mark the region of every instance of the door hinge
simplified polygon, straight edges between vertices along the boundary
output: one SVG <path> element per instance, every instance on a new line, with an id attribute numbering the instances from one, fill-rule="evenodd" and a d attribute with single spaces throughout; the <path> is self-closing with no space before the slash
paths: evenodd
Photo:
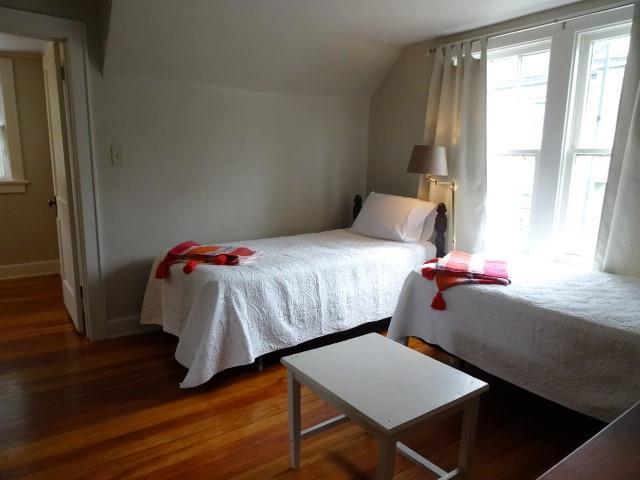
<path id="1" fill-rule="evenodd" d="M 60 65 L 60 72 L 62 81 L 66 81 L 66 74 L 64 65 Z"/>
<path id="2" fill-rule="evenodd" d="M 80 286 L 79 289 L 80 298 L 82 299 L 84 296 L 83 286 Z"/>

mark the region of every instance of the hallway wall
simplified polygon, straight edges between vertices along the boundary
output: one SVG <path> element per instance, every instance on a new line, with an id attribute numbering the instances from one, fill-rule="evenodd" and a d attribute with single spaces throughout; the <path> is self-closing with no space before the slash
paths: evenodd
<path id="1" fill-rule="evenodd" d="M 0 277 L 4 266 L 49 261 L 57 262 L 58 252 L 55 209 L 47 206 L 47 200 L 53 197 L 53 191 L 42 61 L 40 55 L 18 54 L 11 56 L 13 64 L 19 126 L 21 137 L 23 164 L 26 179 L 29 183 L 25 193 L 0 193 L 0 222 L 2 233 L 0 237 Z"/>

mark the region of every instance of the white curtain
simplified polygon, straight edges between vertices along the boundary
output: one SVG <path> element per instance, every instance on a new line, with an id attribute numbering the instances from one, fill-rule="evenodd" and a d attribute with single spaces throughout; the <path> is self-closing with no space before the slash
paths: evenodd
<path id="1" fill-rule="evenodd" d="M 635 11 L 617 122 L 617 126 L 613 145 L 609 175 L 605 195 L 596 251 L 596 267 L 607 272 L 630 275 L 640 276 L 640 1 L 635 4 Z"/>
<path id="2" fill-rule="evenodd" d="M 480 42 L 480 58 L 475 58 L 471 55 L 472 47 L 471 42 L 450 45 L 445 49 L 439 49 L 435 56 L 429 87 L 425 127 L 424 143 L 428 145 L 441 145 L 447 147 L 449 179 L 454 180 L 458 186 L 455 198 L 454 228 L 449 228 L 449 245 L 451 245 L 451 233 L 455 231 L 456 249 L 472 252 L 482 251 L 484 247 L 485 204 L 487 179 L 486 158 L 486 38 Z M 443 201 L 444 187 L 430 187 L 430 200 Z M 425 192 L 425 186 L 422 182 L 419 192 Z M 447 201 L 448 208 L 451 213 L 451 202 Z"/>

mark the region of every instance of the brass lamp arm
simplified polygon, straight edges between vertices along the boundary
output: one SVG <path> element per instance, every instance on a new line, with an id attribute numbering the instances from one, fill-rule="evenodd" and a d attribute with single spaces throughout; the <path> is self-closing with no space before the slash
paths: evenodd
<path id="1" fill-rule="evenodd" d="M 455 182 L 456 181 L 447 182 L 441 181 L 435 178 L 429 174 L 427 174 L 426 177 L 427 181 L 435 184 L 436 185 L 448 186 L 448 187 L 451 191 L 455 191 L 459 188 Z"/>

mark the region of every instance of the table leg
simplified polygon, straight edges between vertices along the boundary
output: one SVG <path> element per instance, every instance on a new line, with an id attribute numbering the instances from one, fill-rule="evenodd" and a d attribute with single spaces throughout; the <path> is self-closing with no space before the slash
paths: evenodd
<path id="1" fill-rule="evenodd" d="M 470 463 L 471 455 L 476 434 L 476 430 L 479 405 L 479 398 L 474 398 L 466 403 L 464 408 L 462 429 L 459 453 L 458 468 L 461 477 L 464 478 L 470 467 Z"/>
<path id="2" fill-rule="evenodd" d="M 389 480 L 393 479 L 396 449 L 396 440 L 392 438 L 387 437 L 380 439 L 379 444 L 378 460 L 376 480 Z"/>
<path id="3" fill-rule="evenodd" d="M 287 369 L 288 391 L 288 419 L 289 435 L 290 457 L 290 464 L 293 469 L 298 469 L 300 465 L 301 422 L 300 393 L 300 383 L 296 380 L 292 371 Z"/>

